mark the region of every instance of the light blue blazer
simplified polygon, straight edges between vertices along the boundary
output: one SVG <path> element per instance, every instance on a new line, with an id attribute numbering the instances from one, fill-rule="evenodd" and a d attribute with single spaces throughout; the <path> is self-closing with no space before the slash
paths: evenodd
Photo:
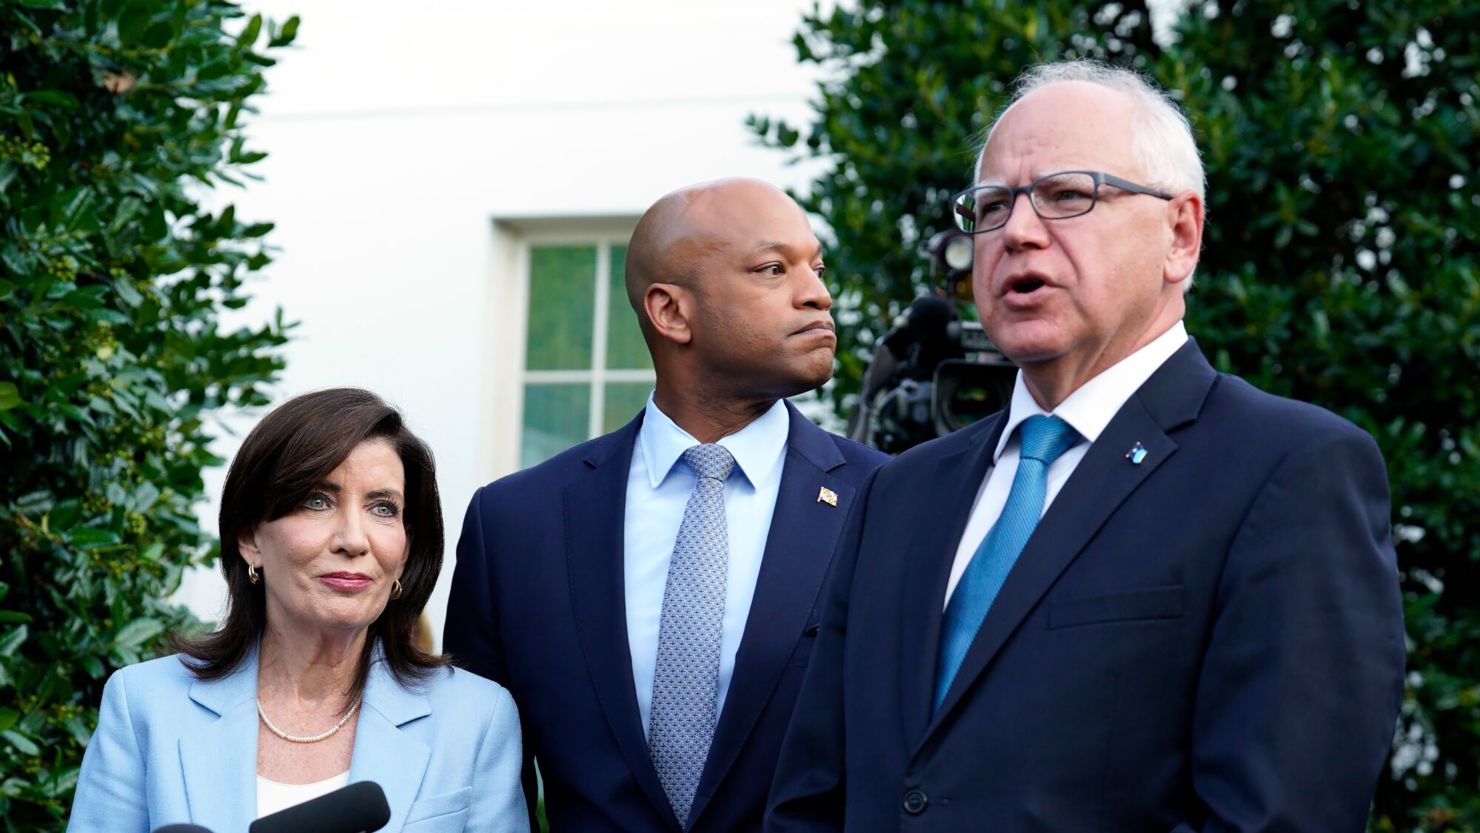
<path id="1" fill-rule="evenodd" d="M 193 823 L 217 833 L 244 833 L 256 817 L 257 691 L 258 661 L 255 651 L 234 673 L 211 682 L 195 678 L 176 655 L 134 665 L 116 672 L 105 686 L 98 727 L 85 752 L 67 833 L 144 833 L 172 823 Z M 382 662 L 375 661 L 368 676 L 353 746 L 349 782 L 374 781 L 383 788 L 392 813 L 386 833 L 528 833 L 528 816 L 519 781 L 522 758 L 517 711 L 509 694 L 496 684 L 460 670 L 435 671 L 418 690 L 400 686 Z"/>

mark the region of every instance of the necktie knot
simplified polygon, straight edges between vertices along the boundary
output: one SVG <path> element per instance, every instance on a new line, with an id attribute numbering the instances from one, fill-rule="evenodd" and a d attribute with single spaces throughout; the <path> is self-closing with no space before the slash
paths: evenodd
<path id="1" fill-rule="evenodd" d="M 1080 436 L 1068 423 L 1057 417 L 1042 415 L 1036 415 L 1026 419 L 1019 427 L 1020 447 L 1020 457 L 1037 460 L 1047 466 L 1078 442 Z"/>
<path id="2" fill-rule="evenodd" d="M 723 482 L 731 475 L 736 462 L 728 449 L 718 444 L 709 443 L 690 447 L 683 452 L 682 458 L 698 475 L 702 479 L 713 479 Z"/>

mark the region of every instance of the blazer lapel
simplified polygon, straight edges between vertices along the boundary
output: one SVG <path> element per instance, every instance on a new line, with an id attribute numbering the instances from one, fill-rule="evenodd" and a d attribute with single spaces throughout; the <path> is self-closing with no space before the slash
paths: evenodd
<path id="1" fill-rule="evenodd" d="M 401 730 L 402 725 L 431 713 L 430 705 L 425 696 L 404 688 L 395 681 L 378 653 L 371 666 L 358 719 L 349 778 L 350 783 L 372 780 L 382 788 L 391 811 L 390 820 L 382 830 L 397 833 L 402 829 L 409 810 L 416 797 L 430 757 L 430 749 L 426 744 Z"/>
<path id="2" fill-rule="evenodd" d="M 568 567 L 574 615 L 592 684 L 631 772 L 659 813 L 680 828 L 652 764 L 637 701 L 625 618 L 623 552 L 626 486 L 635 443 L 642 415 L 601 443 L 584 461 L 589 471 L 566 487 L 563 495 Z"/>
<path id="3" fill-rule="evenodd" d="M 725 701 L 690 815 L 695 821 L 733 764 L 792 657 L 819 596 L 841 529 L 857 490 L 833 473 L 847 462 L 831 436 L 804 418 L 787 402 L 790 418 L 787 453 L 756 587 Z M 836 507 L 818 500 L 821 487 L 831 489 L 837 496 Z"/>
<path id="4" fill-rule="evenodd" d="M 257 687 L 258 658 L 255 650 L 228 676 L 214 680 L 195 680 L 188 695 L 194 702 L 218 715 L 218 719 L 202 730 L 181 738 L 179 742 L 180 760 L 191 821 L 208 829 L 222 831 L 245 830 L 256 817 L 256 772 L 258 721 L 255 702 Z"/>
<path id="5" fill-rule="evenodd" d="M 929 498 L 917 520 L 918 535 L 909 553 L 910 568 L 903 570 L 900 626 L 902 630 L 901 645 L 918 647 L 901 657 L 902 719 L 905 746 L 912 747 L 924 735 L 932 714 L 937 657 L 946 588 L 959 544 L 1006 419 L 1004 411 L 983 426 L 965 429 L 975 434 L 961 449 L 938 460 Z"/>
<path id="6" fill-rule="evenodd" d="M 961 700 L 965 690 L 979 677 L 1004 644 L 1104 523 L 1146 478 L 1150 477 L 1178 448 L 1167 433 L 1194 419 L 1217 376 L 1191 340 L 1161 367 L 1124 405 L 1089 450 L 1050 507 L 1015 564 L 981 626 L 928 731 L 933 731 Z M 1143 463 L 1132 464 L 1125 454 L 1137 442 L 1147 450 Z"/>

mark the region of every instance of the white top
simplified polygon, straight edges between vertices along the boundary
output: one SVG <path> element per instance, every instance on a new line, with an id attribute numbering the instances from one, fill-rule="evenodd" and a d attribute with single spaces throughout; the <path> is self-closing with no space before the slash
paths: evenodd
<path id="1" fill-rule="evenodd" d="M 634 449 L 627 484 L 624 529 L 624 567 L 625 609 L 634 683 L 644 731 L 648 727 L 657 654 L 662 603 L 671 557 L 686 506 L 698 477 L 680 455 L 699 442 L 658 409 L 650 396 Z M 791 419 L 783 402 L 778 400 L 768 411 L 736 433 L 718 440 L 734 457 L 737 465 L 725 483 L 724 494 L 729 546 L 725 609 L 722 623 L 716 716 L 722 712 L 738 649 L 746 625 L 780 485 Z"/>
<path id="2" fill-rule="evenodd" d="M 349 784 L 349 769 L 339 774 L 323 780 L 306 784 L 285 784 L 268 779 L 260 775 L 256 776 L 257 792 L 257 817 L 260 818 L 318 797 Z"/>
<path id="3" fill-rule="evenodd" d="M 1049 466 L 1043 512 L 1045 512 L 1093 443 L 1126 402 L 1188 339 L 1184 324 L 1179 320 L 1162 335 L 1091 379 L 1067 397 L 1051 414 L 1062 419 L 1077 431 L 1084 440 L 1066 451 Z M 958 547 L 942 605 L 947 604 L 962 574 L 987 533 L 1000 515 L 1008 498 L 1019 460 L 1020 441 L 1015 433 L 1016 427 L 1031 416 L 1050 413 L 1041 408 L 1028 390 L 1020 370 L 1015 382 L 1007 420 L 994 453 L 994 462 L 986 474 Z"/>

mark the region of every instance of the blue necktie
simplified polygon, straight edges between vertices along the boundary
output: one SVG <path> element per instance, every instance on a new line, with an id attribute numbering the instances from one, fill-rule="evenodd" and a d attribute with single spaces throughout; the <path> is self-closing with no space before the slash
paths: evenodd
<path id="1" fill-rule="evenodd" d="M 688 448 L 681 457 L 699 476 L 686 507 L 669 566 L 663 599 L 649 725 L 650 754 L 662 786 L 679 821 L 685 828 L 716 725 L 719 662 L 728 568 L 728 539 L 723 486 L 736 464 L 729 450 L 717 444 L 704 444 Z"/>
<path id="2" fill-rule="evenodd" d="M 1046 494 L 1048 468 L 1055 459 L 1078 442 L 1079 436 L 1072 427 L 1057 417 L 1036 415 L 1027 419 L 1019 426 L 1020 458 L 1009 495 L 999 518 L 986 535 L 959 580 L 944 613 L 933 706 L 938 709 L 960 667 L 981 624 L 1016 560 L 1034 531 L 1041 515 Z"/>

